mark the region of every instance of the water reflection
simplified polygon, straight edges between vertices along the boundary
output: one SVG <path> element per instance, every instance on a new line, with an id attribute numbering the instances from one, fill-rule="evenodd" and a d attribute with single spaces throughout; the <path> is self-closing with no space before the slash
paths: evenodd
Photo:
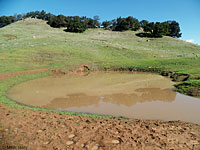
<path id="1" fill-rule="evenodd" d="M 155 100 L 166 101 L 174 101 L 175 93 L 170 90 L 173 84 L 170 80 L 159 75 L 154 74 L 140 73 L 130 74 L 132 73 L 117 73 L 111 72 L 107 73 L 100 72 L 96 73 L 92 73 L 87 76 L 80 76 L 68 75 L 60 77 L 48 77 L 34 80 L 23 83 L 12 88 L 8 95 L 12 99 L 19 102 L 24 104 L 42 107 L 44 106 L 50 108 L 56 108 L 56 106 L 63 107 L 63 105 L 67 107 L 74 106 L 86 106 L 94 104 L 98 104 L 100 97 L 104 96 L 104 101 L 111 102 L 115 104 L 122 105 L 120 104 L 129 106 L 134 104 L 137 102 L 142 102 Z"/>
<path id="2" fill-rule="evenodd" d="M 53 99 L 49 104 L 43 106 L 43 107 L 53 109 L 62 108 L 62 109 L 66 108 L 75 107 L 84 107 L 92 105 L 95 107 L 98 107 L 99 102 L 102 101 L 106 103 L 110 103 L 118 105 L 131 106 L 139 102 L 141 103 L 146 102 L 150 102 L 158 100 L 159 101 L 170 102 L 174 101 L 175 97 L 176 97 L 176 93 L 169 89 L 151 88 L 153 89 L 147 88 L 136 89 L 135 93 L 128 94 L 122 93 L 117 93 L 109 95 L 110 94 L 99 96 L 90 96 L 83 93 L 70 94 L 65 98 L 62 97 Z M 112 112 L 112 107 L 111 110 Z"/>

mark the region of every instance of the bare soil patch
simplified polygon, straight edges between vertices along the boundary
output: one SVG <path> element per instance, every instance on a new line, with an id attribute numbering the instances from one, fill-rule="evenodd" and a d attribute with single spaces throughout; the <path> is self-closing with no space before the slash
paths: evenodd
<path id="1" fill-rule="evenodd" d="M 200 126 L 195 124 L 185 123 L 178 121 L 165 122 L 161 121 L 154 121 L 131 119 L 116 118 L 112 119 L 100 119 L 78 116 L 72 116 L 64 114 L 52 113 L 37 111 L 33 111 L 28 109 L 12 108 L 4 105 L 0 105 L 0 149 L 4 149 L 8 146 L 24 146 L 29 150 L 46 150 L 57 149 L 62 150 L 67 149 L 104 149 L 108 150 L 115 149 L 127 149 L 125 150 L 134 149 L 175 149 L 179 150 L 190 149 L 200 149 Z"/>
<path id="2" fill-rule="evenodd" d="M 3 36 L 7 38 L 16 39 L 18 37 L 16 35 L 10 34 L 4 34 Z"/>
<path id="3" fill-rule="evenodd" d="M 31 70 L 18 72 L 6 73 L 0 73 L 0 80 L 6 79 L 13 76 L 21 75 L 32 74 L 44 72 L 53 72 L 53 70 L 45 69 L 38 69 L 34 70 Z"/>

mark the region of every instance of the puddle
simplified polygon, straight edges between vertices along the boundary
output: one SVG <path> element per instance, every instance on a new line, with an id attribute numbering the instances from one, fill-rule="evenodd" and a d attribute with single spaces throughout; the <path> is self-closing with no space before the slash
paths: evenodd
<path id="1" fill-rule="evenodd" d="M 58 77 L 47 77 L 26 82 L 16 86 L 9 91 L 8 97 L 20 103 L 28 105 L 64 111 L 80 112 L 98 114 L 118 116 L 141 119 L 156 119 L 168 121 L 169 120 L 181 120 L 200 124 L 200 119 L 198 115 L 200 112 L 200 101 L 199 99 L 187 96 L 177 93 L 172 90 L 174 83 L 169 79 L 159 75 L 147 73 L 130 73 L 108 72 L 98 72 L 92 73 L 86 76 L 68 75 Z"/>

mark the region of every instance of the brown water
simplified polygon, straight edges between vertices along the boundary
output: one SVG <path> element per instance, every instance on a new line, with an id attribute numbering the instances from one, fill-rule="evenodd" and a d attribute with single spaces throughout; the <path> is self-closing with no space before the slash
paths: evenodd
<path id="1" fill-rule="evenodd" d="M 179 94 L 173 91 L 172 88 L 174 83 L 170 81 L 170 79 L 155 74 L 143 73 L 138 73 L 100 72 L 92 73 L 86 76 L 68 75 L 57 77 L 48 77 L 34 80 L 23 83 L 12 88 L 8 94 L 8 97 L 20 103 L 28 105 L 65 111 L 80 112 L 98 114 L 118 116 L 122 116 L 131 118 L 144 119 L 176 120 L 188 121 L 200 124 L 200 101 L 199 99 Z"/>

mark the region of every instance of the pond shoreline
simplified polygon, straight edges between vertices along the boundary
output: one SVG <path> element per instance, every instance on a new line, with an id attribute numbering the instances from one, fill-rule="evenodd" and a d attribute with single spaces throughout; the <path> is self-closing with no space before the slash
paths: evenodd
<path id="1" fill-rule="evenodd" d="M 174 91 L 174 86 L 175 82 L 173 82 L 168 78 L 161 76 L 158 73 L 121 71 L 100 71 L 80 72 L 70 72 L 64 75 L 58 74 L 53 76 L 36 79 L 22 83 L 13 87 L 8 93 L 7 96 L 18 103 L 24 105 L 48 109 L 49 110 L 55 110 L 67 112 L 85 113 L 89 114 L 118 116 L 122 116 L 128 118 L 148 119 L 152 120 L 159 119 L 167 121 L 175 120 L 187 121 L 200 124 L 198 113 L 199 114 L 200 101 L 198 99 L 180 94 Z"/>
<path id="2" fill-rule="evenodd" d="M 105 66 L 102 68 L 98 69 L 94 69 L 94 71 L 117 71 L 137 72 L 147 72 L 161 74 L 159 75 L 165 76 L 171 79 L 173 81 L 178 83 L 175 85 L 176 89 L 176 91 L 186 95 L 198 97 L 200 96 L 200 76 L 196 75 L 192 75 L 189 73 L 185 73 L 178 71 L 169 71 L 171 70 L 166 71 L 165 69 L 150 67 L 145 68 L 131 67 L 111 67 Z M 74 72 L 76 73 L 93 71 L 93 68 L 90 69 L 90 66 L 86 64 L 84 64 L 72 71 L 74 74 Z M 66 74 L 67 72 L 61 70 L 57 70 L 53 72 L 55 72 L 63 74 Z"/>
<path id="3" fill-rule="evenodd" d="M 192 78 L 190 74 L 173 71 L 165 71 L 161 69 L 157 68 L 116 68 L 114 69 L 105 69 L 107 72 L 107 70 L 120 71 L 138 72 L 144 72 L 157 73 L 163 76 L 165 76 L 169 78 L 173 81 L 176 82 L 180 82 L 175 85 L 176 89 L 176 91 L 186 95 L 193 96 L 197 97 L 200 96 L 200 76 L 195 78 L 196 77 Z"/>
<path id="4" fill-rule="evenodd" d="M 15 145 L 16 142 L 28 147 L 30 149 L 44 148 L 46 149 L 54 147 L 57 148 L 69 148 L 81 149 L 84 143 L 84 147 L 89 149 L 93 147 L 97 144 L 107 149 L 120 149 L 124 148 L 129 149 L 133 147 L 141 148 L 160 149 L 167 149 L 171 148 L 178 149 L 200 149 L 200 126 L 196 124 L 178 121 L 171 121 L 147 120 L 130 119 L 122 118 L 117 118 L 109 116 L 95 115 L 54 111 L 39 108 L 35 108 L 21 105 L 19 105 L 5 97 L 5 95 L 9 89 L 15 85 L 26 81 L 51 75 L 55 74 L 65 75 L 67 72 L 59 70 L 52 70 L 50 74 L 46 72 L 29 75 L 27 74 L 23 75 L 13 76 L 8 79 L 1 81 L 5 81 L 4 85 L 2 86 L 3 92 L 1 96 L 0 113 L 1 115 L 0 128 L 2 132 L 0 136 L 3 138 L 0 142 L 0 147 L 4 147 L 7 145 Z M 73 140 L 74 144 L 67 146 L 65 142 Z M 131 130 L 135 133 L 130 133 L 134 136 L 130 139 L 128 132 Z M 73 139 L 68 138 L 71 133 L 77 136 Z M 21 137 L 25 134 L 27 138 L 23 141 Z M 85 138 L 89 129 L 90 132 L 88 138 Z M 117 144 L 112 143 L 113 140 L 120 142 Z M 29 134 L 30 130 L 30 126 L 33 133 Z M 99 130 L 96 133 L 95 127 Z M 179 139 L 179 135 L 184 138 Z M 53 137 L 49 134 L 54 133 Z M 18 137 L 13 135 L 17 133 Z M 61 142 L 60 138 L 65 140 Z M 96 126 L 100 123 L 100 127 Z M 91 140 L 92 137 L 97 137 Z M 113 126 L 110 128 L 111 123 Z M 87 131 L 83 130 L 84 127 Z M 102 127 L 102 121 L 104 125 Z M 110 130 L 112 128 L 115 130 Z"/>

